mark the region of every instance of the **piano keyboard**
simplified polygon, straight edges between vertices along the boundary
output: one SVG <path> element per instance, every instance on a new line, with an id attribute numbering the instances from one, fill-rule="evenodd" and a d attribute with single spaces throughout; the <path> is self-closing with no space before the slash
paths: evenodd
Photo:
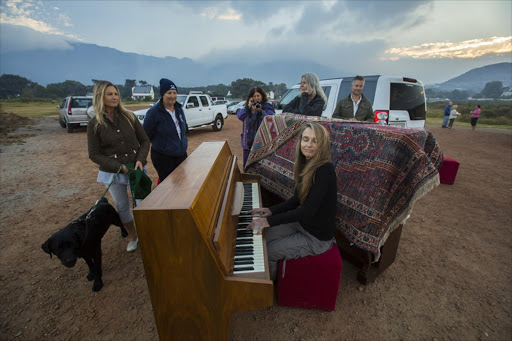
<path id="1" fill-rule="evenodd" d="M 259 188 L 257 183 L 244 183 L 244 195 L 242 209 L 240 213 L 238 222 L 233 273 L 240 274 L 265 271 L 262 234 L 256 234 L 252 230 L 246 228 L 252 222 L 252 217 L 247 211 L 256 208 L 260 208 L 259 197 Z"/>

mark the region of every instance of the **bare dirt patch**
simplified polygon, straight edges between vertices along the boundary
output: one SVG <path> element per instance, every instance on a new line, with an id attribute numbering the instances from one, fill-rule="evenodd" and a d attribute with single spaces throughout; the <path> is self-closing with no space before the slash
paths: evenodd
<path id="1" fill-rule="evenodd" d="M 26 127 L 35 124 L 35 123 L 32 119 L 20 116 L 13 113 L 8 113 L 3 110 L 0 104 L 0 143 L 5 145 L 9 145 L 15 143 L 20 144 L 24 144 L 24 139 L 29 137 L 36 136 L 32 133 L 30 134 L 24 133 L 12 133 L 22 127 Z"/>
<path id="2" fill-rule="evenodd" d="M 275 306 L 264 309 L 239 313 L 232 316 L 231 335 L 232 340 L 436 340 L 512 340 L 511 204 L 512 200 L 512 135 L 507 131 L 479 129 L 475 132 L 457 127 L 454 131 L 429 125 L 445 154 L 455 158 L 461 163 L 455 185 L 441 185 L 417 202 L 410 218 L 404 227 L 395 263 L 368 286 L 361 286 L 356 280 L 357 269 L 348 262 L 344 263 L 336 311 L 328 312 Z M 60 127 L 57 116 L 35 119 L 36 125 L 19 129 L 15 133 L 36 135 L 25 138 L 26 144 L 0 145 L 0 340 L 158 340 L 140 252 L 127 253 L 117 228 L 109 230 L 103 240 L 104 288 L 95 294 L 86 280 L 87 268 L 81 259 L 74 268 L 68 269 L 42 251 L 41 244 L 53 233 L 88 210 L 104 191 L 104 186 L 96 182 L 97 168 L 87 157 L 85 128 L 70 134 Z M 241 125 L 235 116 L 230 116 L 221 132 L 214 132 L 209 127 L 189 132 L 190 152 L 204 141 L 227 140 L 233 152 L 241 159 L 242 155 L 239 140 Z M 156 173 L 150 162 L 148 169 L 151 178 L 156 181 Z"/>

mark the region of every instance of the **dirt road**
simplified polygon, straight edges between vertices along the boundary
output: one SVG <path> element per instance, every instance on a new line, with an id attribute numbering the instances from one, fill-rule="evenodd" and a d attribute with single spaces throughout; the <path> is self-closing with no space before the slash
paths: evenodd
<path id="1" fill-rule="evenodd" d="M 475 132 L 455 126 L 455 131 L 428 126 L 438 141 L 444 153 L 457 159 L 461 164 L 455 184 L 439 186 L 417 202 L 410 218 L 404 227 L 395 263 L 368 286 L 363 287 L 356 280 L 357 269 L 348 262 L 344 264 L 336 311 L 330 312 L 288 308 L 278 306 L 235 314 L 232 318 L 231 339 L 239 340 L 512 340 L 512 334 L 512 236 L 512 136 L 509 131 L 479 129 Z M 91 291 L 92 284 L 86 281 L 87 267 L 81 259 L 74 268 L 68 269 L 42 251 L 40 246 L 51 234 L 87 211 L 103 192 L 105 186 L 96 183 L 97 167 L 87 157 L 85 129 L 71 134 L 60 128 L 56 117 L 46 117 L 17 133 L 36 134 L 21 145 L 0 146 L 0 303 L 0 340 L 158 340 L 140 252 L 127 253 L 117 228 L 112 227 L 103 239 L 103 289 L 96 294 Z M 239 143 L 241 123 L 231 115 L 221 133 L 204 128 L 189 133 L 190 151 L 206 140 L 227 140 L 233 152 L 241 159 L 242 153 Z M 148 170 L 152 179 L 156 179 L 155 169 L 149 163 Z"/>

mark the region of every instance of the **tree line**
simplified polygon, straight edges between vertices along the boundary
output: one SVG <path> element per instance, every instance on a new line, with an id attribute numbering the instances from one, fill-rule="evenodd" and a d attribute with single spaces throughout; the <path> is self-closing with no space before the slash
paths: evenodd
<path id="1" fill-rule="evenodd" d="M 85 85 L 77 81 L 69 80 L 59 83 L 52 83 L 44 87 L 26 78 L 17 75 L 3 74 L 0 78 L 0 99 L 18 99 L 25 102 L 29 102 L 37 100 L 60 100 L 65 97 L 70 96 L 84 96 L 89 93 L 92 93 L 94 84 L 98 80 L 92 79 L 92 85 Z M 248 78 L 233 80 L 230 85 L 221 84 L 195 87 L 182 87 L 178 86 L 179 93 L 187 93 L 190 91 L 201 91 L 209 94 L 212 96 L 220 96 L 227 97 L 229 93 L 231 98 L 236 99 L 245 98 L 251 87 L 258 86 L 262 87 L 267 93 L 273 90 L 275 98 L 280 98 L 287 90 L 285 83 L 275 84 L 272 81 L 267 84 L 261 81 Z M 123 100 L 127 100 L 131 99 L 133 86 L 143 86 L 150 85 L 145 80 L 126 79 L 124 84 L 116 84 L 120 92 L 120 95 Z M 159 96 L 159 86 L 152 85 L 154 90 L 157 99 Z"/>
<path id="2" fill-rule="evenodd" d="M 506 91 L 510 91 L 510 87 L 503 87 L 502 81 L 490 81 L 485 84 L 484 88 L 480 92 L 476 93 L 465 90 L 459 90 L 457 89 L 449 91 L 445 91 L 437 89 L 427 89 L 425 90 L 427 98 L 447 98 L 451 100 L 465 100 L 471 97 L 475 99 L 484 98 L 509 98 L 512 96 L 501 97 L 502 93 Z"/>

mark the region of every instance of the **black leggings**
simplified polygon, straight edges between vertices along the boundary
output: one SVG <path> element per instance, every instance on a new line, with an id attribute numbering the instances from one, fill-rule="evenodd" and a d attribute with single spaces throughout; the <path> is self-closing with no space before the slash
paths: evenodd
<path id="1" fill-rule="evenodd" d="M 157 151 L 151 148 L 151 156 L 152 162 L 158 174 L 160 182 L 161 182 L 176 168 L 187 158 L 187 154 L 178 157 L 168 156 Z"/>

